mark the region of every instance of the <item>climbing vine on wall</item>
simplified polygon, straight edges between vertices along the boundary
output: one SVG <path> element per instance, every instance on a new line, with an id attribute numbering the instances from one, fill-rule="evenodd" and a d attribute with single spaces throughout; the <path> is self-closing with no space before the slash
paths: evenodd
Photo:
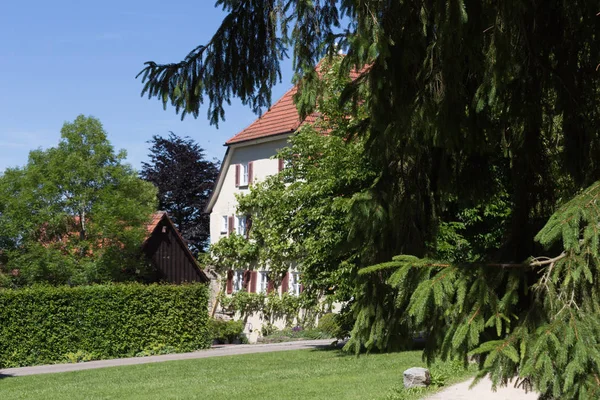
<path id="1" fill-rule="evenodd" d="M 268 323 L 272 323 L 278 319 L 285 319 L 286 326 L 291 326 L 295 324 L 307 327 L 313 327 L 317 317 L 332 306 L 328 303 L 320 303 L 317 297 L 312 294 L 304 292 L 297 296 L 286 293 L 280 296 L 276 293 L 252 293 L 244 291 L 239 291 L 230 296 L 221 294 L 220 299 L 220 303 L 224 310 L 231 312 L 238 313 L 242 319 L 246 319 L 251 315 L 257 313 Z"/>

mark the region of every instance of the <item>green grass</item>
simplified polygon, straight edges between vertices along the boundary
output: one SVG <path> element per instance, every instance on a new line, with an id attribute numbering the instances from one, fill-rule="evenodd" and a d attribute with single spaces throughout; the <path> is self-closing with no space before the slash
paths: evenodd
<path id="1" fill-rule="evenodd" d="M 338 350 L 321 351 L 317 350 L 302 350 L 177 361 L 53 374 L 0 379 L 0 396 L 1 400 L 24 399 L 193 399 L 312 399 L 351 399 L 420 398 L 423 393 L 397 396 L 402 383 L 402 371 L 413 366 L 422 366 L 421 353 L 417 351 L 387 354 L 376 354 L 357 357 L 345 354 Z M 451 380 L 459 380 L 469 374 L 462 371 L 458 377 L 455 373 Z"/>

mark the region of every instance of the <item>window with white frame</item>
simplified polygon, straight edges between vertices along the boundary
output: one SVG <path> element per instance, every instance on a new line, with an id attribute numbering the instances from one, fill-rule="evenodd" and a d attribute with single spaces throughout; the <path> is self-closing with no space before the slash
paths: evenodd
<path id="1" fill-rule="evenodd" d="M 289 275 L 289 293 L 296 296 L 300 294 L 300 277 L 298 272 L 292 271 Z"/>
<path id="2" fill-rule="evenodd" d="M 237 270 L 234 272 L 233 281 L 233 291 L 236 292 L 240 291 L 243 289 L 244 277 L 244 271 L 242 270 Z"/>
<path id="3" fill-rule="evenodd" d="M 249 171 L 249 164 L 247 163 L 241 163 L 240 166 L 240 186 L 246 186 L 248 185 Z"/>
<path id="4" fill-rule="evenodd" d="M 266 271 L 260 271 L 260 281 L 259 292 L 262 293 L 266 293 L 268 288 L 268 272 Z"/>
<path id="5" fill-rule="evenodd" d="M 235 225 L 236 233 L 239 235 L 244 236 L 246 233 L 246 216 L 237 216 L 236 218 Z"/>
<path id="6" fill-rule="evenodd" d="M 221 233 L 224 234 L 228 233 L 228 217 L 227 215 L 223 215 L 222 217 L 221 224 Z"/>

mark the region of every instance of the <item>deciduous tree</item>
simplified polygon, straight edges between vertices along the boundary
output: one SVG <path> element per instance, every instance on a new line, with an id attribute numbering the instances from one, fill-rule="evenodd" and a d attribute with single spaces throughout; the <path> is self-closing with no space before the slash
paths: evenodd
<path id="1" fill-rule="evenodd" d="M 209 222 L 209 215 L 204 213 L 204 210 L 217 177 L 219 168 L 218 163 L 206 160 L 203 149 L 190 138 L 182 138 L 171 132 L 169 136 L 165 138 L 156 135 L 152 137 L 149 157 L 151 161 L 142 163 L 141 177 L 155 185 L 158 190 L 159 208 L 167 212 L 179 230 L 194 254 L 204 251 L 210 235 Z"/>
<path id="2" fill-rule="evenodd" d="M 8 168 L 0 178 L 0 230 L 4 238 L 2 251 L 9 258 L 2 271 L 9 274 L 13 284 L 28 284 L 38 282 L 57 284 L 79 284 L 105 281 L 135 279 L 143 276 L 145 264 L 141 257 L 141 245 L 146 233 L 146 225 L 156 205 L 156 191 L 150 183 L 144 182 L 128 164 L 124 164 L 125 152 L 115 153 L 99 120 L 80 115 L 73 122 L 64 124 L 58 146 L 43 150 L 31 150 L 27 165 L 21 168 Z"/>

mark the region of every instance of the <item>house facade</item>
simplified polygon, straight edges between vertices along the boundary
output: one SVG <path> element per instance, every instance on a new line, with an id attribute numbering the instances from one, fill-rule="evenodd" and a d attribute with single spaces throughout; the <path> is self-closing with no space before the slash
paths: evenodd
<path id="1" fill-rule="evenodd" d="M 210 216 L 210 242 L 213 244 L 235 232 L 240 235 L 246 235 L 251 224 L 247 217 L 238 213 L 236 195 L 248 193 L 252 184 L 264 180 L 269 176 L 277 174 L 284 167 L 283 160 L 275 158 L 279 150 L 287 146 L 288 140 L 302 124 L 314 121 L 316 114 L 301 120 L 293 101 L 296 88 L 292 88 L 265 113 L 250 125 L 226 142 L 227 149 L 215 187 L 206 209 Z M 219 287 L 225 287 L 226 294 L 231 295 L 239 291 L 246 291 L 254 293 L 270 293 L 276 290 L 280 294 L 285 292 L 291 295 L 299 295 L 302 290 L 299 272 L 293 267 L 282 277 L 280 287 L 275 287 L 269 273 L 268 266 L 258 266 L 253 270 L 230 270 L 221 279 L 226 280 L 225 285 L 220 284 Z M 247 317 L 245 332 L 250 342 L 255 342 L 258 338 L 264 322 L 259 314 Z M 284 320 L 272 321 L 280 329 L 285 326 Z"/>

